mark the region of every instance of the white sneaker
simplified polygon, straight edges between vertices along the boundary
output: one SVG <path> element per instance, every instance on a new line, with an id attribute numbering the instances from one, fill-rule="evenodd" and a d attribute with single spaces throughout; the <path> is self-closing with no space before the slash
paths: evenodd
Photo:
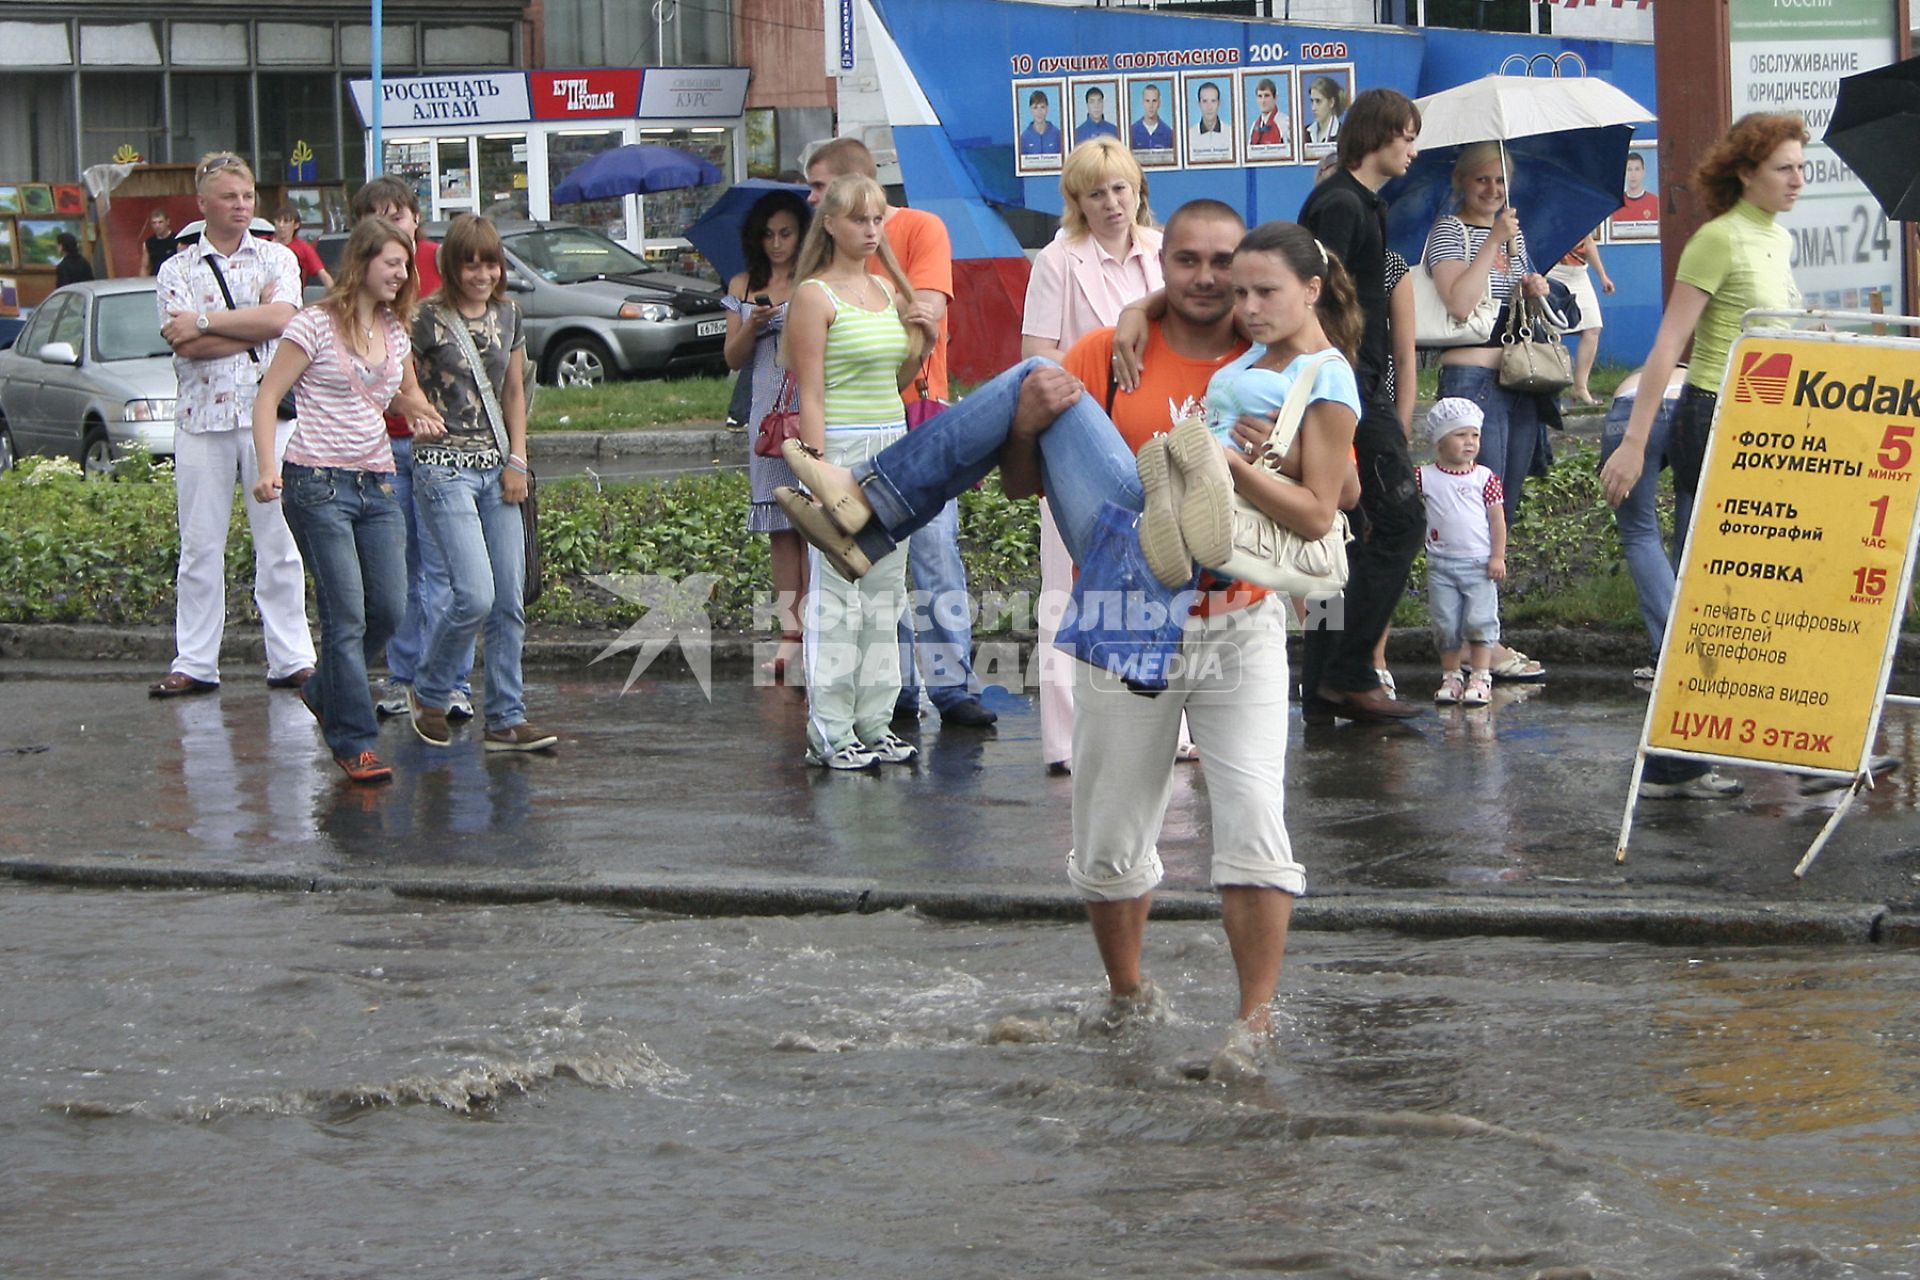
<path id="1" fill-rule="evenodd" d="M 876 766 L 879 762 L 878 758 L 858 743 L 851 743 L 828 755 L 823 756 L 811 747 L 805 754 L 806 763 L 834 770 L 851 771 L 862 770 Z"/>
<path id="2" fill-rule="evenodd" d="M 451 693 L 446 713 L 449 720 L 473 720 L 475 713 L 470 692 L 456 690 Z"/>
<path id="3" fill-rule="evenodd" d="M 1719 776 L 1716 771 L 1710 770 L 1704 774 L 1681 782 L 1661 783 L 1642 781 L 1638 790 L 1642 799 L 1715 799 L 1731 797 L 1744 793 L 1744 784 L 1736 780 Z"/>
<path id="4" fill-rule="evenodd" d="M 875 742 L 862 745 L 862 749 L 876 762 L 890 764 L 904 764 L 914 759 L 918 753 L 918 748 L 889 731 L 885 733 Z"/>
<path id="5" fill-rule="evenodd" d="M 385 717 L 396 717 L 410 714 L 409 697 L 412 685 L 389 679 L 382 682 L 376 691 L 375 709 L 378 715 Z"/>
<path id="6" fill-rule="evenodd" d="M 1656 668 L 1650 664 L 1633 668 L 1631 679 L 1637 683 L 1652 682 L 1656 677 Z"/>

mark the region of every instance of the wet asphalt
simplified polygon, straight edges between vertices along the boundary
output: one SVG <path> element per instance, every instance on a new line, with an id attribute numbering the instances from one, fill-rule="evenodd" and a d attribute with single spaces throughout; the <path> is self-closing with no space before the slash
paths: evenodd
<path id="1" fill-rule="evenodd" d="M 555 898 L 723 914 L 902 907 L 967 918 L 1078 915 L 1062 866 L 1070 841 L 1070 781 L 1043 773 L 1033 700 L 995 687 L 986 698 L 1001 720 L 993 730 L 944 729 L 934 712 L 909 732 L 924 749 L 916 764 L 848 776 L 803 763 L 804 695 L 769 683 L 749 656 L 718 661 L 709 694 L 685 675 L 651 672 L 623 693 L 629 660 L 566 659 L 528 672 L 529 716 L 563 737 L 554 755 L 484 754 L 476 726 L 460 729 L 450 750 L 427 747 L 402 719 L 386 723 L 380 748 L 397 772 L 389 786 L 345 782 L 296 697 L 267 691 L 256 666 L 231 662 L 218 694 L 163 701 L 148 698 L 149 663 L 28 658 L 0 659 L 0 872 L 17 879 L 92 885 L 300 890 L 380 886 L 399 893 L 493 901 Z M 1794 777 L 1742 768 L 1747 794 L 1731 801 L 1642 801 L 1625 863 L 1613 855 L 1646 697 L 1620 670 L 1560 667 L 1540 686 L 1502 685 L 1489 709 L 1434 709 L 1406 726 L 1306 727 L 1292 710 L 1287 765 L 1287 824 L 1310 885 L 1296 917 L 1301 928 L 1388 927 L 1418 933 L 1628 937 L 1671 942 L 1920 942 L 1920 770 L 1902 768 L 1861 798 L 1804 880 L 1791 872 L 1838 798 L 1802 795 Z M 1205 764 L 1179 766 L 1160 846 L 1168 875 L 1156 910 L 1185 917 L 1211 914 Z M 1920 713 L 1890 706 L 1879 748 L 1920 761 Z M 1395 662 L 1410 693 L 1432 682 L 1423 664 Z"/>

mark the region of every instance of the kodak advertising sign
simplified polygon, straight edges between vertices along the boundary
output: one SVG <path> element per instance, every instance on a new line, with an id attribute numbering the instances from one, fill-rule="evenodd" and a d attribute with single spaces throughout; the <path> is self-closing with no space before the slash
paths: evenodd
<path id="1" fill-rule="evenodd" d="M 1647 745 L 1653 749 L 1853 772 L 1866 755 L 1905 598 L 1920 481 L 1920 348 L 1750 334 L 1741 337 L 1731 353 L 1650 714 Z"/>

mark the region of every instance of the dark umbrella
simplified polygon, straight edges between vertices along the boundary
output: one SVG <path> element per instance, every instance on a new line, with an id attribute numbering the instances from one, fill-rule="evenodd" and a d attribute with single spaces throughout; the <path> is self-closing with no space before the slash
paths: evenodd
<path id="1" fill-rule="evenodd" d="M 676 149 L 656 144 L 630 144 L 599 153 L 577 166 L 564 180 L 553 188 L 551 197 L 554 203 L 572 203 L 623 197 L 630 194 L 671 190 L 724 182 L 724 175 L 708 161 Z"/>
<path id="2" fill-rule="evenodd" d="M 1892 220 L 1920 220 L 1920 121 L 1920 57 L 1841 78 L 1836 105 L 1823 140 L 1854 171 Z"/>
<path id="3" fill-rule="evenodd" d="M 747 268 L 741 241 L 742 230 L 754 205 L 772 191 L 788 191 L 805 198 L 808 187 L 764 179 L 747 179 L 728 188 L 702 216 L 686 229 L 684 236 L 716 268 L 723 283 Z"/>

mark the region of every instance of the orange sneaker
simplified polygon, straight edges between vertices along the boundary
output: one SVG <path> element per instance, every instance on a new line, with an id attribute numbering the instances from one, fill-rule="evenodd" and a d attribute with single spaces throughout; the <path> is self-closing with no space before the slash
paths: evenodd
<path id="1" fill-rule="evenodd" d="M 336 763 L 352 782 L 367 784 L 390 781 L 393 777 L 391 766 L 385 765 L 373 751 L 365 751 L 351 759 L 336 759 Z"/>

